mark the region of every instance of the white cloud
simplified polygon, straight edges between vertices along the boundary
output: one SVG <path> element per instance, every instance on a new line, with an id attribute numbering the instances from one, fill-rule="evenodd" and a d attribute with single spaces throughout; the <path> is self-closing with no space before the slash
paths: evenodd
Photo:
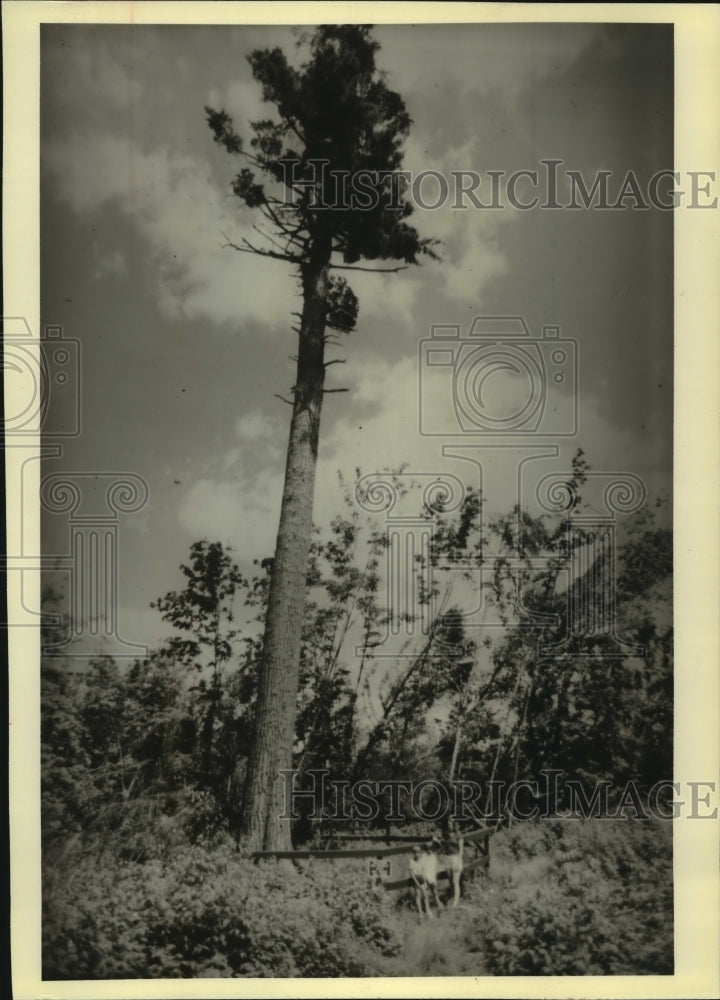
<path id="1" fill-rule="evenodd" d="M 650 497 L 662 488 L 663 470 L 654 468 L 646 441 L 606 421 L 584 400 L 580 415 L 580 432 L 577 437 L 565 439 L 524 436 L 519 440 L 488 438 L 473 434 L 450 436 L 457 425 L 452 405 L 452 390 L 449 379 L 444 393 L 440 383 L 432 383 L 434 390 L 423 398 L 423 427 L 450 432 L 439 436 L 423 436 L 419 430 L 419 368 L 417 359 L 404 359 L 390 368 L 368 363 L 354 368 L 350 398 L 371 406 L 373 411 L 359 419 L 349 415 L 324 426 L 318 473 L 316 521 L 325 524 L 338 508 L 337 471 L 341 470 L 347 482 L 354 482 L 356 467 L 364 474 L 406 466 L 410 472 L 432 475 L 454 474 L 466 485 L 480 486 L 478 468 L 472 458 L 482 463 L 485 479 L 483 486 L 488 502 L 496 513 L 507 511 L 516 502 L 519 463 L 531 453 L 515 450 L 531 444 L 559 445 L 559 456 L 533 459 L 522 466 L 524 496 L 541 475 L 569 470 L 572 455 L 581 446 L 595 472 L 632 473 L 646 481 Z M 501 407 L 504 413 L 523 400 L 516 376 L 507 371 L 496 371 L 488 381 L 487 405 Z M 443 455 L 443 445 L 471 447 L 466 453 L 470 461 Z M 506 449 L 487 448 L 488 441 L 510 446 Z"/>
<path id="2" fill-rule="evenodd" d="M 224 99 L 219 102 L 226 109 L 233 119 L 235 126 L 244 142 L 248 143 L 252 136 L 250 123 L 262 120 L 270 120 L 277 121 L 278 117 L 275 107 L 270 103 L 263 101 L 261 88 L 254 80 L 244 79 L 235 81 L 227 87 Z"/>
<path id="3" fill-rule="evenodd" d="M 120 250 L 116 250 L 111 253 L 99 256 L 95 261 L 94 274 L 95 278 L 101 278 L 106 275 L 117 276 L 121 276 L 127 273 L 127 263 L 125 255 Z"/>
<path id="4" fill-rule="evenodd" d="M 462 188 L 470 186 L 469 181 L 458 176 L 461 170 L 474 170 L 482 158 L 477 139 L 473 138 L 459 146 L 448 147 L 441 158 L 429 162 L 420 140 L 411 136 L 407 142 L 404 165 L 414 180 L 411 199 L 417 208 L 412 219 L 422 237 L 440 239 L 442 263 L 433 269 L 435 279 L 449 296 L 480 304 L 482 291 L 490 280 L 506 272 L 506 262 L 498 244 L 498 237 L 503 227 L 516 220 L 519 214 L 507 209 L 480 209 L 475 207 L 470 197 L 461 193 Z M 487 189 L 488 179 L 481 176 L 480 186 L 473 194 L 484 204 L 490 204 Z M 424 171 L 432 171 L 444 179 L 445 187 L 438 179 L 417 180 Z M 422 204 L 432 205 L 437 202 L 439 207 L 423 209 Z"/>
<path id="5" fill-rule="evenodd" d="M 390 83 L 402 93 L 411 88 L 426 90 L 430 86 L 453 80 L 462 94 L 471 90 L 479 95 L 500 90 L 511 104 L 518 94 L 554 71 L 563 70 L 572 64 L 598 32 L 598 24 L 512 24 L 471 24 L 421 26 L 405 29 L 376 27 L 375 32 L 382 46 L 378 55 L 378 63 L 390 73 Z"/>
<path id="6" fill-rule="evenodd" d="M 282 473 L 273 469 L 260 473 L 251 480 L 247 478 L 221 480 L 204 478 L 197 481 L 183 499 L 177 514 L 181 526 L 195 538 L 205 537 L 222 540 L 233 547 L 241 560 L 259 559 L 271 555 L 274 550 L 279 516 L 282 487 Z"/>
<path id="7" fill-rule="evenodd" d="M 88 46 L 73 52 L 72 73 L 66 72 L 69 106 L 86 108 L 83 132 L 71 131 L 44 149 L 48 169 L 60 193 L 78 213 L 94 210 L 112 202 L 125 210 L 149 245 L 158 303 L 170 317 L 239 323 L 251 318 L 285 330 L 295 303 L 296 284 L 288 266 L 225 248 L 223 232 L 235 243 L 251 233 L 252 214 L 212 176 L 207 159 L 181 154 L 171 147 L 142 148 L 140 141 L 104 131 L 96 110 L 103 107 L 138 107 L 151 96 L 142 92 L 132 74 L 132 55 L 109 47 Z M 515 218 L 512 211 L 458 211 L 451 196 L 439 210 L 417 208 L 411 220 L 423 237 L 437 237 L 445 242 L 442 266 L 426 261 L 422 269 L 395 276 L 351 275 L 365 315 L 373 322 L 382 316 L 389 292 L 397 322 L 411 323 L 418 291 L 429 281 L 435 281 L 453 298 L 468 299 L 479 307 L 483 289 L 491 279 L 506 272 L 506 262 L 498 244 L 498 233 Z M 412 31 L 388 46 L 388 52 L 400 51 L 393 73 L 401 89 L 413 80 L 456 80 L 463 94 L 497 86 L 523 88 L 530 73 L 541 75 L 553 66 L 572 60 L 594 29 L 555 37 L 545 29 L 537 38 L 521 28 L 516 38 L 533 52 L 533 66 L 527 66 L 493 43 L 493 32 L 453 30 L 453 61 L 448 64 L 445 45 L 432 45 L 410 61 L 401 57 Z M 445 150 L 441 160 L 429 164 L 422 140 L 413 129 L 406 145 L 405 167 L 416 175 L 422 170 L 435 169 L 452 183 L 452 170 L 469 169 L 484 160 L 477 136 Z M 241 129 L 242 123 L 272 116 L 273 106 L 263 102 L 259 86 L 248 77 L 208 91 L 208 104 L 227 107 Z M 92 100 L 81 99 L 79 81 L 92 82 Z"/>
<path id="8" fill-rule="evenodd" d="M 286 434 L 286 428 L 276 416 L 270 416 L 256 410 L 239 417 L 235 427 L 235 433 L 243 444 L 270 443 L 276 444 L 278 438 Z"/>
<path id="9" fill-rule="evenodd" d="M 97 36 L 91 40 L 87 35 L 82 44 L 46 44 L 42 50 L 42 70 L 44 79 L 57 97 L 61 92 L 63 109 L 82 109 L 84 117 L 93 119 L 93 125 L 101 123 L 109 108 L 123 111 L 138 104 L 143 99 L 143 88 L 136 70 L 137 55 L 132 46 L 114 41 L 107 34 L 104 39 Z"/>
<path id="10" fill-rule="evenodd" d="M 223 455 L 222 464 L 223 469 L 226 470 L 233 468 L 241 457 L 241 448 L 232 448 Z"/>
<path id="11" fill-rule="evenodd" d="M 114 203 L 127 213 L 150 246 L 149 269 L 155 280 L 159 305 L 170 317 L 209 318 L 217 322 L 257 320 L 285 330 L 295 302 L 295 283 L 288 273 L 290 267 L 225 247 L 223 232 L 235 243 L 245 229 L 238 199 L 221 194 L 206 164 L 162 147 L 146 153 L 120 137 L 87 135 L 69 140 L 57 140 L 47 151 L 47 163 L 59 190 L 76 212 L 87 212 Z"/>

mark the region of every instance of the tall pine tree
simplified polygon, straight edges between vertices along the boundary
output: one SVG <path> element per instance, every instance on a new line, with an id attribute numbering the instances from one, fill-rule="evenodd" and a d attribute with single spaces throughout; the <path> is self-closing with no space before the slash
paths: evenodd
<path id="1" fill-rule="evenodd" d="M 279 48 L 252 52 L 248 59 L 265 101 L 275 106 L 277 119 L 251 122 L 253 136 L 247 149 L 224 110 L 205 109 L 216 141 L 245 162 L 232 187 L 240 199 L 262 217 L 267 228 L 256 226 L 263 242 L 245 240 L 233 245 L 235 249 L 294 264 L 302 293 L 296 380 L 292 393 L 292 411 L 282 503 L 266 620 L 255 737 L 245 790 L 243 833 L 247 849 L 281 850 L 290 848 L 290 830 L 279 818 L 283 810 L 283 788 L 277 772 L 291 766 L 302 628 L 321 410 L 324 397 L 328 330 L 349 333 L 354 327 L 359 303 L 345 280 L 332 273 L 337 270 L 399 270 L 432 252 L 433 241 L 423 240 L 406 220 L 413 210 L 398 172 L 402 164 L 402 145 L 412 124 L 401 97 L 387 86 L 374 61 L 379 47 L 367 25 L 319 26 L 310 37 L 308 59 L 297 70 Z M 403 262 L 393 267 L 361 267 L 360 260 Z"/>

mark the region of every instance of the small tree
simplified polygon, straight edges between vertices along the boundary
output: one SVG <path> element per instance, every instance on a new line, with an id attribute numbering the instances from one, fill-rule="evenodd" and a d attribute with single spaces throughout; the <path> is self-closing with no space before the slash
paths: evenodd
<path id="1" fill-rule="evenodd" d="M 187 581 L 185 589 L 179 592 L 171 592 L 151 605 L 159 610 L 164 620 L 179 630 L 179 634 L 171 638 L 161 654 L 201 674 L 196 687 L 202 709 L 200 777 L 205 785 L 212 785 L 216 778 L 212 768 L 213 736 L 222 694 L 223 667 L 231 658 L 237 630 L 234 626 L 233 599 L 237 590 L 247 585 L 230 553 L 218 542 L 198 541 L 191 546 L 190 565 L 182 565 L 181 569 Z"/>
<path id="2" fill-rule="evenodd" d="M 374 64 L 378 46 L 366 25 L 320 26 L 309 40 L 309 57 L 300 70 L 294 68 L 280 49 L 255 51 L 248 57 L 255 78 L 262 86 L 263 99 L 276 107 L 278 120 L 252 122 L 253 137 L 247 150 L 225 110 L 205 109 L 216 142 L 247 162 L 232 186 L 239 199 L 262 216 L 270 231 L 256 225 L 262 244 L 244 239 L 234 248 L 293 265 L 304 297 L 298 332 L 297 376 L 292 392 L 292 413 L 282 504 L 268 603 L 254 745 L 247 776 L 243 824 L 247 849 L 289 849 L 289 827 L 278 820 L 283 808 L 279 770 L 291 767 L 307 569 L 312 529 L 312 513 L 321 409 L 325 388 L 327 329 L 348 333 L 355 327 L 357 299 L 343 278 L 333 276 L 333 270 L 371 269 L 356 264 L 360 259 L 401 261 L 411 265 L 433 248 L 406 221 L 412 210 L 398 179 L 403 144 L 411 123 L 402 98 L 388 87 Z M 343 187 L 362 175 L 368 198 L 344 198 Z"/>

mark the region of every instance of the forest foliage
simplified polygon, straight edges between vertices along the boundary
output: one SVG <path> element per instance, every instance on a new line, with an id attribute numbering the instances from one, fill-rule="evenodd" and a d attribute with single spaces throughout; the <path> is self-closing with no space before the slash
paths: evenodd
<path id="1" fill-rule="evenodd" d="M 420 932 L 407 900 L 374 896 L 365 872 L 316 864 L 290 875 L 235 850 L 245 768 L 250 751 L 265 607 L 273 560 L 258 562 L 249 578 L 240 571 L 234 554 L 220 542 L 198 541 L 182 567 L 183 586 L 153 604 L 168 626 L 169 639 L 144 661 L 122 664 L 101 655 L 80 670 L 70 657 L 46 657 L 42 665 L 42 803 L 44 958 L 47 978 L 119 977 L 413 974 L 406 967 Z M 538 645 L 562 634 L 570 595 L 560 582 L 569 539 L 561 519 L 515 510 L 498 519 L 483 519 L 482 498 L 470 489 L 457 512 L 430 511 L 436 528 L 429 560 L 438 569 L 424 598 L 431 612 L 429 629 L 409 640 L 404 655 L 391 662 L 375 656 L 392 614 L 385 601 L 387 540 L 382 521 L 363 518 L 349 489 L 328 531 L 315 530 L 308 576 L 293 764 L 300 776 L 320 767 L 333 779 L 447 780 L 451 773 L 481 781 L 534 780 L 550 768 L 559 774 L 559 809 L 568 781 L 608 782 L 616 796 L 630 780 L 641 794 L 672 774 L 672 538 L 646 507 L 627 518 L 617 552 L 617 634 L 644 647 L 644 657 L 614 655 L 611 635 L 574 635 L 571 655 L 538 658 Z M 446 916 L 466 967 L 476 974 L 563 974 L 668 971 L 672 964 L 672 824 L 655 821 L 513 823 L 508 815 L 497 817 L 490 874 L 467 880 L 468 912 Z M 450 579 L 473 578 L 463 567 L 486 558 L 490 539 L 495 553 L 489 564 L 488 598 L 509 623 L 491 636 L 467 628 Z M 536 614 L 537 626 L 512 624 L 518 603 L 502 550 L 516 548 L 519 534 L 528 560 L 522 603 Z M 303 816 L 292 827 L 296 845 L 312 840 L 314 828 Z M 538 551 L 555 556 L 539 571 L 531 559 Z M 441 973 L 447 956 L 437 958 L 427 974 Z"/>

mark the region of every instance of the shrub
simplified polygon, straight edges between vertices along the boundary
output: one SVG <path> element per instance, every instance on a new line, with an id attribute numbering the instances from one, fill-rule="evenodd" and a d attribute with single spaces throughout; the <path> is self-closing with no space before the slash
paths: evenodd
<path id="1" fill-rule="evenodd" d="M 376 898 L 360 873 L 341 873 L 318 866 L 289 873 L 274 863 L 255 864 L 222 848 L 210 852 L 187 848 L 168 862 L 122 863 L 97 861 L 86 865 L 69 881 L 51 877 L 47 880 L 44 913 L 44 978 L 137 978 L 227 976 L 274 977 L 318 977 L 374 975 L 379 958 L 395 954 L 401 945 L 383 901 Z"/>
<path id="2" fill-rule="evenodd" d="M 229 844 L 205 848 L 182 841 L 154 860 L 122 860 L 117 852 L 68 854 L 44 879 L 44 977 L 54 979 L 217 977 L 326 977 L 392 975 L 611 975 L 667 974 L 673 971 L 672 824 L 649 822 L 544 820 L 497 832 L 492 840 L 490 873 L 466 881 L 462 908 L 443 910 L 439 919 L 419 920 L 412 899 L 376 896 L 367 882 L 364 865 L 314 861 L 301 870 L 268 862 L 257 864 L 233 852 Z"/>
<path id="3" fill-rule="evenodd" d="M 670 824 L 630 821 L 579 822 L 562 820 L 520 825 L 494 838 L 493 876 L 485 886 L 472 889 L 482 911 L 473 923 L 472 933 L 482 945 L 489 975 L 576 975 L 667 974 L 673 971 L 672 841 Z"/>

